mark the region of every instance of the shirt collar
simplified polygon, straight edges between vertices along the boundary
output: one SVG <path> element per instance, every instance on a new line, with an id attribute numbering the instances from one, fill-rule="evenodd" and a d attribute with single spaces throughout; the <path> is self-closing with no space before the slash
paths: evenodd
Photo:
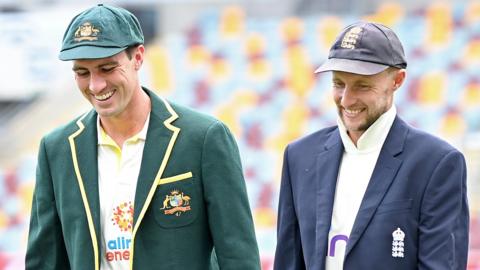
<path id="1" fill-rule="evenodd" d="M 98 145 L 109 145 L 116 146 L 116 144 L 114 140 L 105 132 L 100 123 L 100 119 L 98 115 L 97 118 L 97 137 Z M 140 140 L 145 141 L 146 139 L 149 124 L 150 114 L 148 114 L 147 118 L 141 131 L 132 137 L 127 140 L 127 141 L 132 142 L 136 142 Z"/>
<path id="2" fill-rule="evenodd" d="M 357 142 L 357 146 L 353 143 L 351 139 L 348 135 L 345 127 L 339 116 L 337 118 L 337 122 L 341 138 L 346 152 L 351 153 L 366 153 L 371 152 L 377 150 L 382 147 L 384 142 L 393 123 L 395 119 L 396 113 L 396 108 L 394 104 L 390 109 L 379 117 L 360 137 Z"/>

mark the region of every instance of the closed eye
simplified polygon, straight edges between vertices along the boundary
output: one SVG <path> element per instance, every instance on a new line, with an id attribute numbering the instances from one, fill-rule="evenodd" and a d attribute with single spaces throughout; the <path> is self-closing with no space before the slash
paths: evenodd
<path id="1" fill-rule="evenodd" d="M 371 87 L 368 85 L 358 85 L 358 88 L 363 89 L 367 89 Z"/>
<path id="2" fill-rule="evenodd" d="M 76 76 L 81 77 L 85 77 L 89 75 L 89 72 L 88 71 L 78 70 L 76 71 L 75 72 Z"/>
<path id="3" fill-rule="evenodd" d="M 342 88 L 344 87 L 344 83 L 337 81 L 333 81 L 332 84 L 333 88 Z"/>
<path id="4" fill-rule="evenodd" d="M 114 70 L 117 66 L 108 66 L 106 67 L 102 67 L 100 70 L 105 73 L 108 73 Z"/>

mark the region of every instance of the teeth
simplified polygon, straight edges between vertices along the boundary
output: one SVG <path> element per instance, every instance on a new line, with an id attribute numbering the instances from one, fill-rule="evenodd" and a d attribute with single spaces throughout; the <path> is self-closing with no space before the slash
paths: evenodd
<path id="1" fill-rule="evenodd" d="M 102 101 L 107 99 L 113 95 L 114 91 L 112 91 L 105 94 L 101 95 L 94 95 L 95 99 Z"/>
<path id="2" fill-rule="evenodd" d="M 345 109 L 345 112 L 348 114 L 357 114 L 361 112 L 361 110 L 353 110 Z"/>

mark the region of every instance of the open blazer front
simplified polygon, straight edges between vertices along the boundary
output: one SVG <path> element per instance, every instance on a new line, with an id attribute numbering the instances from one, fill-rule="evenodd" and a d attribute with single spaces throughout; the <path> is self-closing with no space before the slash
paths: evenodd
<path id="1" fill-rule="evenodd" d="M 466 167 L 463 155 L 453 147 L 433 136 L 408 126 L 404 121 L 396 117 L 380 153 L 347 242 L 344 263 L 344 270 L 363 269 L 375 270 L 440 269 L 466 269 L 468 246 L 468 227 L 469 219 L 466 190 Z M 328 246 L 328 236 L 330 227 L 337 179 L 344 148 L 337 127 L 331 127 L 319 131 L 290 144 L 285 151 L 278 216 L 278 239 L 275 260 L 275 270 L 324 269 Z M 405 233 L 403 257 L 392 256 L 393 240 L 392 234 L 398 227 Z"/>
<path id="2" fill-rule="evenodd" d="M 210 260 L 213 246 L 221 269 L 259 269 L 259 255 L 237 146 L 229 130 L 219 121 L 181 106 L 170 104 L 144 88 L 149 95 L 152 108 L 134 202 L 134 218 L 130 256 L 132 269 L 210 269 L 217 267 Z M 100 208 L 99 201 L 97 151 L 97 113 L 93 110 L 43 138 L 40 147 L 26 260 L 26 269 L 99 269 L 99 257 L 101 253 Z M 189 209 L 179 215 L 166 214 L 164 203 L 173 190 L 188 195 Z"/>

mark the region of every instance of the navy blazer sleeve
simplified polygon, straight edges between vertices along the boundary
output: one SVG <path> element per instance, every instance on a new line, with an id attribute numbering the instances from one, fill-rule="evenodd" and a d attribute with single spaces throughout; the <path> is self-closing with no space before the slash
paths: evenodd
<path id="1" fill-rule="evenodd" d="M 433 173 L 425 191 L 421 208 L 421 214 L 419 222 L 419 232 L 418 269 L 433 269 L 437 270 L 448 269 L 466 269 L 468 248 L 468 223 L 469 217 L 466 193 L 466 167 L 464 158 L 462 154 L 456 150 L 452 150 L 440 161 Z"/>
<path id="2" fill-rule="evenodd" d="M 290 178 L 288 158 L 288 146 L 285 151 L 283 165 L 278 209 L 277 232 L 277 243 L 274 262 L 274 270 L 297 270 L 306 269 L 303 258 L 299 225 L 295 209 Z"/>

